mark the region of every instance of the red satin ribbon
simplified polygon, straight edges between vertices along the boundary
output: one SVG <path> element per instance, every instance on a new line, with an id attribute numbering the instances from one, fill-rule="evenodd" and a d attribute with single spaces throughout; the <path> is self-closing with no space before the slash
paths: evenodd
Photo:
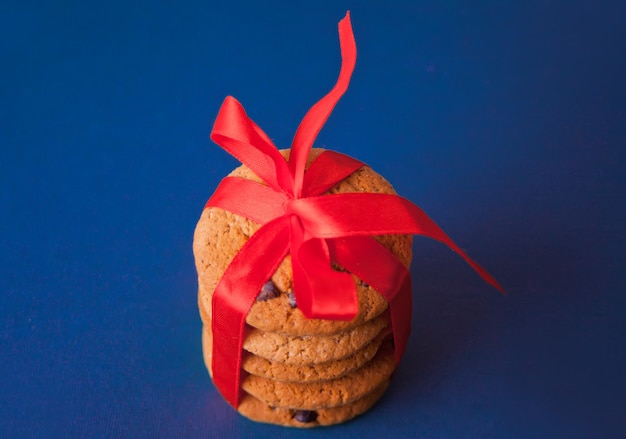
<path id="1" fill-rule="evenodd" d="M 298 307 L 307 318 L 350 320 L 358 314 L 358 303 L 355 284 L 350 274 L 334 270 L 330 262 L 334 262 L 378 290 L 389 303 L 397 361 L 403 356 L 410 330 L 411 310 L 411 283 L 408 269 L 388 250 L 371 237 L 376 235 L 393 234 L 419 234 L 441 241 L 457 252 L 487 282 L 502 291 L 497 282 L 481 267 L 469 258 L 423 211 L 409 201 L 398 196 L 366 193 L 349 193 L 321 196 L 326 191 L 361 167 L 362 163 L 345 155 L 330 151 L 323 152 L 304 173 L 307 158 L 316 137 L 338 101 L 347 89 L 356 60 L 356 47 L 348 13 L 338 24 L 342 59 L 341 70 L 336 84 L 331 91 L 311 108 L 302 121 L 293 140 L 289 161 L 285 160 L 267 135 L 246 114 L 240 103 L 231 96 L 226 98 L 216 119 L 210 138 L 257 174 L 265 184 L 234 177 L 226 177 L 206 205 L 222 208 L 246 217 L 262 226 L 238 252 L 220 280 L 213 295 L 213 341 L 212 366 L 214 383 L 228 402 L 236 408 L 241 398 L 241 360 L 246 317 L 264 283 L 272 276 L 285 256 L 290 252 L 293 269 L 293 286 Z"/>

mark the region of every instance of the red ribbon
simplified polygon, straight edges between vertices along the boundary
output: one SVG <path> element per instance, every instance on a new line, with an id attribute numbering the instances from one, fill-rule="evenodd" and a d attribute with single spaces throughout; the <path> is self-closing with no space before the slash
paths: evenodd
<path id="1" fill-rule="evenodd" d="M 389 303 L 397 361 L 403 356 L 410 330 L 411 310 L 411 283 L 409 271 L 392 253 L 371 237 L 376 235 L 397 234 L 419 234 L 441 241 L 459 254 L 487 282 L 502 291 L 497 282 L 481 267 L 469 258 L 423 211 L 406 199 L 393 195 L 362 193 L 322 194 L 361 167 L 362 163 L 350 157 L 331 151 L 324 151 L 304 172 L 307 158 L 316 137 L 338 101 L 347 89 L 356 61 L 356 47 L 348 13 L 338 24 L 342 61 L 339 77 L 334 88 L 308 111 L 296 132 L 288 161 L 284 159 L 270 139 L 246 114 L 240 103 L 230 95 L 226 98 L 217 116 L 211 136 L 212 140 L 251 169 L 265 184 L 235 177 L 225 177 L 205 206 L 218 207 L 246 217 L 262 226 L 237 253 L 218 284 L 213 295 L 213 341 L 212 366 L 214 383 L 228 402 L 236 408 L 241 398 L 241 361 L 246 317 L 264 283 L 271 277 L 287 254 L 291 254 L 293 273 L 293 287 L 298 307 L 307 318 L 350 320 L 358 314 L 358 303 L 355 284 L 350 274 L 333 270 L 332 261 L 377 289 Z"/>

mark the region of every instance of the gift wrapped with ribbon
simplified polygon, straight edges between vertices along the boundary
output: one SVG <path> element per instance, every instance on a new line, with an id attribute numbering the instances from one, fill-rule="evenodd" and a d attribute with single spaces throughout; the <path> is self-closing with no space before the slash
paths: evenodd
<path id="1" fill-rule="evenodd" d="M 264 287 L 286 257 L 290 256 L 294 299 L 298 309 L 307 319 L 350 321 L 358 315 L 359 306 L 355 277 L 378 292 L 387 302 L 394 349 L 393 358 L 398 364 L 406 348 L 411 319 L 411 281 L 409 271 L 392 252 L 373 237 L 384 235 L 421 235 L 440 241 L 456 252 L 488 283 L 502 291 L 500 286 L 485 270 L 472 260 L 415 204 L 395 194 L 358 192 L 329 194 L 329 190 L 365 165 L 341 153 L 325 150 L 310 160 L 312 146 L 320 130 L 348 86 L 356 61 L 356 46 L 348 13 L 338 24 L 342 63 L 338 79 L 333 89 L 308 111 L 297 130 L 290 151 L 281 153 L 266 134 L 246 114 L 241 104 L 231 96 L 225 99 L 214 124 L 211 139 L 237 159 L 259 178 L 253 179 L 230 176 L 223 179 L 207 203 L 206 208 L 221 209 L 250 221 L 258 226 L 233 256 L 211 295 L 210 316 L 204 323 L 210 325 L 212 336 L 208 365 L 215 385 L 228 403 L 237 409 L 246 394 L 242 390 L 242 382 L 247 374 L 242 368 L 243 347 L 247 332 L 246 317 Z M 292 407 L 290 413 L 297 418 L 300 412 Z"/>

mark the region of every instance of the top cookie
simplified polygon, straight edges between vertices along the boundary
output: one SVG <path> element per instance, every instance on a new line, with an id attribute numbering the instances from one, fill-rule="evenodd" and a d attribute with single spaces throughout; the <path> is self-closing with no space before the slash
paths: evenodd
<path id="1" fill-rule="evenodd" d="M 381 314 L 388 306 L 387 302 L 377 291 L 354 276 L 357 288 L 359 311 L 356 317 L 351 321 L 307 319 L 297 307 L 292 291 L 292 279 L 291 260 L 289 254 L 282 262 L 271 279 L 272 283 L 253 305 L 246 319 L 247 324 L 264 331 L 295 335 L 330 335 L 349 330 Z M 246 218 L 216 207 L 207 207 L 203 212 L 195 230 L 193 248 L 198 276 L 200 300 L 211 319 L 212 305 L 212 295 L 221 277 L 237 252 L 261 226 Z M 327 193 L 369 192 L 374 193 L 396 194 L 389 182 L 365 165 L 330 189 Z M 397 257 L 408 268 L 412 256 L 411 249 L 412 235 L 387 235 L 374 237 Z M 230 175 L 262 183 L 259 177 L 243 164 L 234 170 Z M 307 167 L 324 150 L 312 149 L 308 159 Z M 283 157 L 288 158 L 290 150 L 280 150 Z"/>

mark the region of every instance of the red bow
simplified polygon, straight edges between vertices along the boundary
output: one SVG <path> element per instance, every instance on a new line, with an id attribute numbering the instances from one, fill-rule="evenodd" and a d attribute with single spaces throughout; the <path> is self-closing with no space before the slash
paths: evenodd
<path id="1" fill-rule="evenodd" d="M 345 155 L 330 151 L 323 152 L 304 173 L 307 158 L 314 140 L 340 98 L 347 89 L 356 61 L 356 47 L 348 13 L 339 23 L 342 64 L 338 80 L 332 90 L 308 111 L 296 132 L 288 161 L 284 159 L 267 135 L 246 114 L 240 103 L 230 96 L 225 99 L 214 124 L 211 139 L 247 166 L 264 181 L 266 185 L 235 177 L 225 177 L 206 205 L 221 208 L 246 217 L 262 226 L 237 253 L 218 284 L 213 295 L 213 341 L 212 366 L 214 383 L 231 405 L 237 408 L 241 395 L 241 361 L 246 317 L 264 283 L 271 277 L 287 254 L 291 254 L 293 273 L 293 287 L 298 307 L 307 318 L 351 320 L 359 313 L 355 283 L 349 273 L 335 271 L 330 264 L 334 262 L 376 289 L 389 302 L 397 362 L 402 357 L 409 334 L 411 315 L 411 284 L 409 272 L 392 253 L 371 237 L 376 235 L 397 234 L 419 234 L 441 241 L 453 249 L 489 283 L 501 291 L 499 284 L 481 267 L 470 259 L 423 211 L 406 199 L 393 195 L 365 193 L 346 193 L 321 196 L 326 191 L 361 167 L 362 163 Z"/>

